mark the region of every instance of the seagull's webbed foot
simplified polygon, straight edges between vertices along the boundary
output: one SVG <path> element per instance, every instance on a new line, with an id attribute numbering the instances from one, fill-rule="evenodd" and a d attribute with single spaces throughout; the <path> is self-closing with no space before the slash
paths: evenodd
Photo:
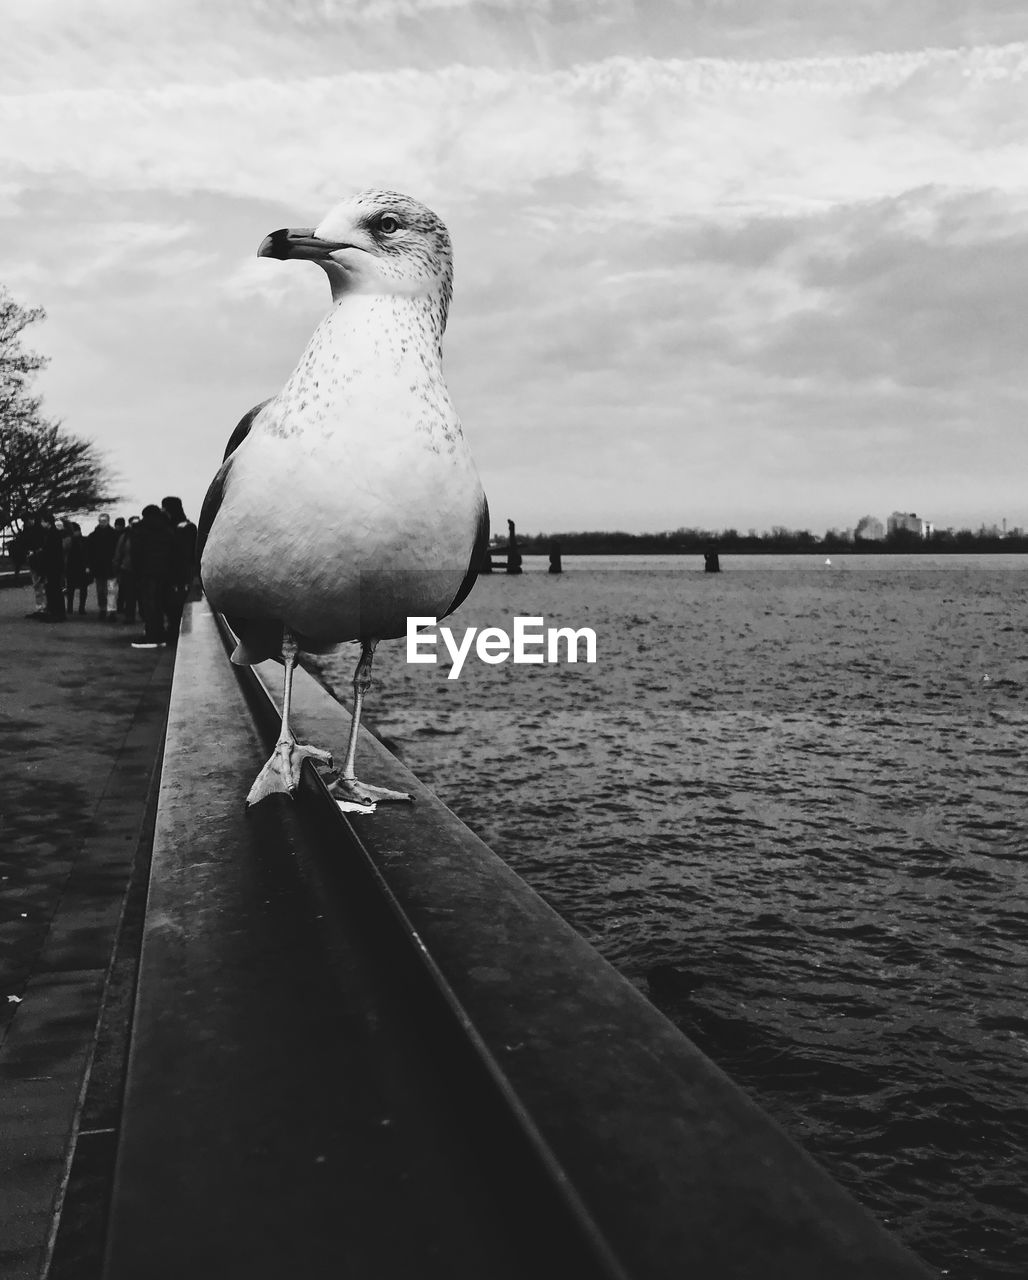
<path id="1" fill-rule="evenodd" d="M 371 668 L 377 639 L 362 639 L 360 657 L 354 676 L 354 707 L 345 759 L 340 773 L 328 786 L 329 792 L 342 812 L 374 813 L 378 802 L 413 802 L 413 795 L 363 783 L 355 775 L 355 759 L 359 728 L 365 694 L 371 684 Z"/>
<path id="2" fill-rule="evenodd" d="M 348 778 L 340 776 L 328 786 L 329 793 L 343 812 L 373 813 L 378 802 L 413 802 L 412 794 L 397 791 L 364 783 L 356 778 Z"/>
<path id="3" fill-rule="evenodd" d="M 254 782 L 246 799 L 247 808 L 277 792 L 292 796 L 299 784 L 303 760 L 309 758 L 319 764 L 332 765 L 331 752 L 312 746 L 298 743 L 292 738 L 281 738 L 276 744 L 272 755 Z"/>

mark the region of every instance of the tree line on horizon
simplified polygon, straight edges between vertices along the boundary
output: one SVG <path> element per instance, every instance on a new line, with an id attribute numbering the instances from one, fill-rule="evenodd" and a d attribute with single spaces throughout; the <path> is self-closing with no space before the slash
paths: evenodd
<path id="1" fill-rule="evenodd" d="M 985 553 L 1028 553 L 1028 534 L 1003 535 L 988 529 L 939 530 L 926 537 L 900 529 L 880 539 L 851 538 L 833 530 L 819 536 L 808 530 L 795 530 L 776 525 L 769 531 L 740 533 L 732 528 L 717 530 L 684 527 L 673 531 L 634 534 L 624 531 L 586 531 L 517 535 L 517 546 L 524 555 L 546 555 L 557 542 L 562 554 L 622 555 L 627 554 L 701 555 L 712 548 L 723 554 L 820 554 Z M 491 540 L 494 549 L 506 549 L 507 538 L 496 533 Z"/>

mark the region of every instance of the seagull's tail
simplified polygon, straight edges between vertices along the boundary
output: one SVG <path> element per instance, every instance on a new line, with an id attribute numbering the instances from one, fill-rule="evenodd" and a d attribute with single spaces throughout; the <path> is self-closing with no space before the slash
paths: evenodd
<path id="1" fill-rule="evenodd" d="M 256 621 L 236 618 L 226 615 L 226 620 L 237 638 L 237 645 L 230 657 L 231 662 L 238 665 L 254 665 L 269 659 L 281 659 L 283 632 L 282 623 L 265 620 Z"/>

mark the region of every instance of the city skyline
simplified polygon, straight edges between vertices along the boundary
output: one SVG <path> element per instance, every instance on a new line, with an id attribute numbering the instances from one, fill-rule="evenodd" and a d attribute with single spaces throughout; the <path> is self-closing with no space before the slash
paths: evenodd
<path id="1" fill-rule="evenodd" d="M 499 527 L 509 514 L 524 528 L 670 528 L 676 525 L 833 528 L 841 511 L 877 512 L 883 491 L 943 527 L 1028 526 L 1026 402 L 1021 331 L 1028 266 L 1028 42 L 1015 4 L 968 4 L 959 12 L 890 13 L 874 2 L 804 6 L 790 0 L 665 6 L 544 0 L 527 11 L 501 0 L 340 0 L 156 6 L 137 0 L 42 0 L 12 7 L 0 56 L 0 277 L 20 304 L 48 309 L 25 343 L 52 358 L 38 382 L 46 413 L 98 444 L 121 479 L 124 513 L 177 492 L 194 518 L 235 422 L 282 384 L 329 301 L 324 279 L 309 265 L 255 259 L 263 235 L 280 226 L 314 224 L 338 197 L 371 184 L 404 189 L 436 208 L 453 232 L 457 280 L 444 356 L 447 375 Z"/>
<path id="2" fill-rule="evenodd" d="M 885 540 L 892 531 L 889 526 L 892 516 L 905 515 L 917 519 L 916 513 L 892 512 L 885 520 L 872 516 L 872 521 L 881 530 L 861 531 L 866 515 L 849 524 L 832 524 L 818 528 L 806 526 L 791 526 L 776 522 L 761 528 L 753 526 L 683 524 L 672 528 L 631 530 L 617 528 L 591 529 L 550 528 L 529 530 L 523 527 L 517 529 L 516 538 L 533 539 L 550 536 L 595 534 L 624 532 L 635 535 L 661 537 L 679 534 L 709 534 L 717 536 L 731 535 L 743 538 L 771 539 L 779 532 L 788 535 L 812 535 L 818 538 L 835 537 L 851 540 L 855 537 L 867 541 Z M 999 539 L 1024 537 L 1025 528 L 1011 524 L 1007 519 L 979 521 L 976 525 L 942 526 L 922 518 L 919 523 L 925 527 L 917 531 L 921 537 L 952 537 L 969 534 L 977 538 Z M 508 536 L 499 526 L 501 522 L 495 521 L 491 534 L 493 541 L 507 542 Z M 909 526 L 906 532 L 915 532 Z"/>

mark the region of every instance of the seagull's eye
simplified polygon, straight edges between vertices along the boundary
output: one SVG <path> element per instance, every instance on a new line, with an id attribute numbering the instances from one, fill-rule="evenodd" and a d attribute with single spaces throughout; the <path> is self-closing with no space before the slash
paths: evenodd
<path id="1" fill-rule="evenodd" d="M 393 214 L 385 214 L 380 217 L 378 222 L 379 230 L 386 234 L 391 234 L 396 232 L 400 227 L 399 221 Z"/>

